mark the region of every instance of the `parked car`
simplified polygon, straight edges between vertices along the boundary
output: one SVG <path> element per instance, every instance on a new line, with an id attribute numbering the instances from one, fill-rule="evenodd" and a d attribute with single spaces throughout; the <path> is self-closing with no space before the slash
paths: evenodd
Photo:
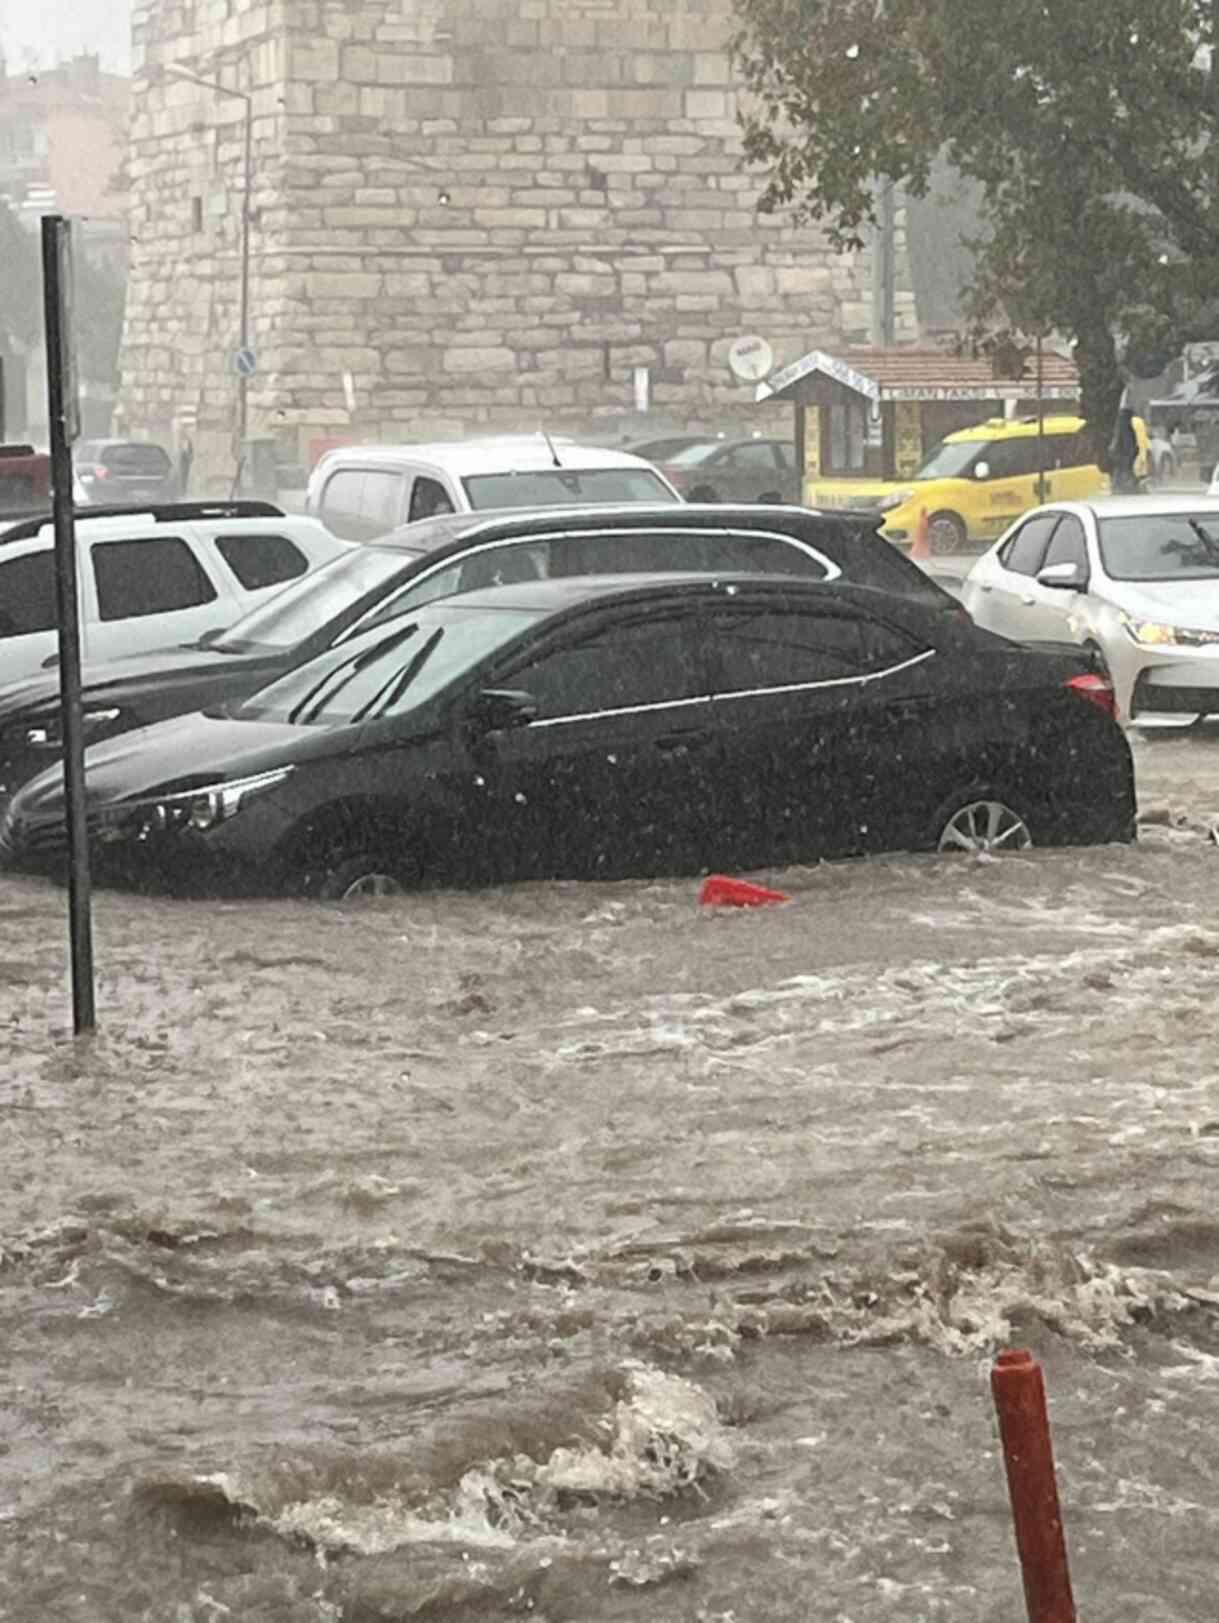
<path id="1" fill-rule="evenodd" d="M 83 710 L 87 737 L 96 741 L 176 714 L 238 700 L 375 620 L 387 620 L 427 601 L 489 585 L 547 576 L 615 572 L 751 570 L 820 579 L 845 578 L 917 598 L 949 617 L 965 614 L 957 601 L 863 523 L 790 509 L 669 506 L 449 515 L 408 525 L 378 543 L 344 549 L 343 554 L 256 608 L 220 635 L 85 670 Z M 59 756 L 62 744 L 58 675 L 42 670 L 34 678 L 0 691 L 0 801 Z"/>
<path id="2" fill-rule="evenodd" d="M 1034 417 L 989 420 L 949 435 L 934 450 L 911 480 L 813 479 L 808 498 L 818 508 L 864 510 L 883 513 L 885 533 L 894 543 L 912 540 L 922 511 L 928 515 L 928 540 L 932 553 L 958 553 L 969 540 L 993 540 L 1026 511 L 1046 500 L 1086 500 L 1106 493 L 1109 482 L 1096 461 L 1095 449 L 1084 420 L 1074 416 L 1047 416 L 1040 422 Z M 1134 427 L 1140 450 L 1135 472 L 1145 476 L 1148 441 L 1145 423 L 1136 417 Z M 1044 495 L 1039 493 L 1039 469 L 1044 473 Z"/>
<path id="3" fill-rule="evenodd" d="M 800 504 L 802 498 L 794 448 L 789 440 L 756 437 L 727 440 L 707 437 L 690 443 L 668 455 L 660 463 L 661 470 L 681 495 L 694 502 L 747 501 Z"/>
<path id="4" fill-rule="evenodd" d="M 47 508 L 50 502 L 51 479 L 49 454 L 37 452 L 32 444 L 25 443 L 0 443 L 0 521 L 24 517 L 35 511 Z"/>
<path id="5" fill-rule="evenodd" d="M 288 582 L 350 548 L 315 520 L 287 516 L 267 502 L 169 505 L 133 512 L 111 510 L 78 520 L 76 524 L 82 656 L 93 663 L 178 641 L 187 641 L 232 622 Z M 43 516 L 0 532 L 0 684 L 31 676 L 58 658 L 53 560 L 54 526 Z"/>
<path id="6" fill-rule="evenodd" d="M 655 465 L 664 463 L 676 453 L 692 446 L 709 444 L 712 440 L 720 444 L 725 437 L 721 435 L 704 434 L 671 435 L 629 445 L 625 447 L 629 452 Z"/>
<path id="7" fill-rule="evenodd" d="M 645 461 L 624 451 L 585 446 L 539 434 L 420 445 L 344 447 L 328 451 L 316 464 L 307 487 L 306 510 L 320 517 L 333 533 L 354 540 L 374 539 L 405 524 L 451 512 L 613 503 L 654 503 L 680 500 L 670 483 Z"/>
<path id="8" fill-rule="evenodd" d="M 1076 656 L 1033 653 L 909 600 L 836 581 L 684 575 L 648 578 L 580 576 L 485 589 L 432 603 L 369 628 L 226 710 L 184 716 L 90 748 L 85 759 L 90 826 L 101 871 L 160 884 L 301 891 L 331 898 L 390 891 L 427 880 L 468 884 L 531 877 L 609 877 L 751 867 L 894 849 L 998 850 L 1134 838 L 1135 806 L 1130 749 L 1111 716 L 1112 690 Z M 0 819 L 0 860 L 15 867 L 61 868 L 66 844 L 62 768 L 55 767 L 21 788 Z"/>
<path id="9" fill-rule="evenodd" d="M 1023 642 L 1071 641 L 1097 653 L 1111 674 L 1120 715 L 1142 726 L 1184 726 L 1219 711 L 1219 501 L 1199 497 L 1160 495 L 1050 504 L 1028 515 L 975 564 L 964 584 L 963 599 L 978 625 Z"/>
<path id="10" fill-rule="evenodd" d="M 174 465 L 168 452 L 162 446 L 149 442 L 114 440 L 85 440 L 77 443 L 73 452 L 74 498 L 78 505 L 163 504 L 177 501 L 181 493 Z"/>

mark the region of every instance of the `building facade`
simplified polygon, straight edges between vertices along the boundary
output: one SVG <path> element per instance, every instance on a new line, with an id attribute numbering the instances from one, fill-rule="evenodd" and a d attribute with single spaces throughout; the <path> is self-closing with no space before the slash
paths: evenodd
<path id="1" fill-rule="evenodd" d="M 834 256 L 819 233 L 757 211 L 758 182 L 742 169 L 735 86 L 726 48 L 731 22 L 729 0 L 136 0 L 136 87 L 130 162 L 132 259 L 121 395 L 126 427 L 163 438 L 191 437 L 198 465 L 219 474 L 233 463 L 240 391 L 246 391 L 249 433 L 304 461 L 327 439 L 399 440 L 539 425 L 611 436 L 641 426 L 640 406 L 669 422 L 711 422 L 751 412 L 752 386 L 733 377 L 726 354 L 737 335 L 759 333 L 782 361 L 811 348 L 866 338 L 873 323 L 868 255 Z M 249 257 L 247 340 L 257 368 L 243 386 L 234 364 L 241 335 L 243 249 Z M 914 336 L 913 299 L 898 293 L 898 335 Z"/>

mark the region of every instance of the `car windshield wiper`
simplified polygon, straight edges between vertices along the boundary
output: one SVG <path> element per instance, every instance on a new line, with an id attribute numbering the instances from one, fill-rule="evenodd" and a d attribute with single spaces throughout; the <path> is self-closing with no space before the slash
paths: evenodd
<path id="1" fill-rule="evenodd" d="M 393 707 L 413 681 L 444 635 L 443 628 L 437 628 L 417 652 L 402 672 L 387 683 L 351 717 L 353 725 L 371 715 L 375 719 Z"/>
<path id="2" fill-rule="evenodd" d="M 371 663 L 415 634 L 418 625 L 412 625 L 378 642 L 351 659 L 330 670 L 314 685 L 288 714 L 288 723 L 307 725 L 352 680 Z"/>
<path id="3" fill-rule="evenodd" d="M 1193 517 L 1188 517 L 1186 521 L 1188 525 L 1201 542 L 1210 562 L 1219 565 L 1219 541 Z"/>

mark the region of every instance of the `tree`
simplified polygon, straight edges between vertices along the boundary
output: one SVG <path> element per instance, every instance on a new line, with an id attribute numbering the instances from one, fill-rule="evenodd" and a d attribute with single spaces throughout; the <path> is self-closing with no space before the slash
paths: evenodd
<path id="1" fill-rule="evenodd" d="M 752 99 L 743 117 L 746 156 L 767 171 L 762 208 L 793 206 L 799 219 L 823 221 L 837 247 L 858 246 L 874 218 L 878 182 L 891 180 L 913 197 L 925 195 L 934 166 L 945 159 L 981 190 L 983 223 L 967 310 L 974 330 L 1061 331 L 1075 341 L 1084 411 L 1100 440 L 1107 439 L 1122 387 L 1118 342 L 1131 334 L 1130 360 L 1142 366 L 1205 319 L 1219 263 L 1219 82 L 1210 69 L 1219 5 L 1209 0 L 736 0 L 739 27 L 732 47 Z"/>

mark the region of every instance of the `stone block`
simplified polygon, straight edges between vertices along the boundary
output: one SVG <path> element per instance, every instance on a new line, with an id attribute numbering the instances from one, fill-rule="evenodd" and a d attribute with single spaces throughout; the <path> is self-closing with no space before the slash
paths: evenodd
<path id="1" fill-rule="evenodd" d="M 497 345 L 496 347 L 455 347 L 445 350 L 442 361 L 444 371 L 452 373 L 495 372 L 511 371 L 516 365 L 516 353 L 511 349 Z"/>
<path id="2" fill-rule="evenodd" d="M 381 276 L 361 273 L 312 271 L 305 276 L 305 291 L 310 300 L 322 299 L 365 300 L 377 298 L 383 290 L 383 280 Z"/>

